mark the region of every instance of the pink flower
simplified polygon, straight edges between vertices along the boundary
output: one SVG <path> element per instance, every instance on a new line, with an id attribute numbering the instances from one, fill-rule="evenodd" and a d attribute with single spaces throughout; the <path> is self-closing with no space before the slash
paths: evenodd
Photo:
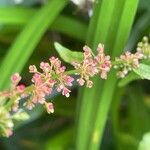
<path id="1" fill-rule="evenodd" d="M 23 93 L 25 89 L 25 85 L 21 84 L 17 86 L 17 90 L 19 93 Z"/>
<path id="2" fill-rule="evenodd" d="M 22 77 L 18 74 L 20 73 L 14 73 L 16 74 L 12 75 L 11 80 L 14 85 L 16 85 L 20 82 L 21 78 Z"/>
<path id="3" fill-rule="evenodd" d="M 49 63 L 47 63 L 41 62 L 40 64 L 40 68 L 45 72 L 49 72 L 51 69 Z"/>
<path id="4" fill-rule="evenodd" d="M 93 86 L 93 82 L 89 80 L 88 79 L 86 87 L 87 86 L 89 88 L 91 88 Z"/>
<path id="5" fill-rule="evenodd" d="M 54 113 L 54 108 L 53 103 L 49 102 L 50 103 L 45 102 L 46 109 L 49 114 L 52 113 Z"/>
<path id="6" fill-rule="evenodd" d="M 78 79 L 77 78 L 77 82 L 78 82 L 80 86 L 83 86 L 85 82 L 82 78 Z"/>
<path id="7" fill-rule="evenodd" d="M 143 58 L 143 54 L 142 56 L 141 53 L 137 52 L 134 54 L 130 53 L 132 52 L 126 51 L 125 53 L 120 56 L 120 57 L 115 59 L 115 60 L 117 63 L 118 64 L 113 67 L 120 71 L 117 72 L 117 76 L 121 78 L 125 77 L 128 73 L 130 71 L 133 69 L 135 69 L 139 67 L 139 60 Z"/>
<path id="8" fill-rule="evenodd" d="M 63 84 L 59 84 L 56 89 L 57 89 L 57 92 L 61 92 L 64 87 L 64 85 Z"/>
<path id="9" fill-rule="evenodd" d="M 37 71 L 37 69 L 35 65 L 30 65 L 29 68 L 29 72 L 32 73 L 36 73 Z"/>
<path id="10" fill-rule="evenodd" d="M 90 79 L 90 77 L 92 77 L 97 74 L 100 73 L 100 75 L 102 79 L 106 79 L 107 77 L 108 72 L 110 71 L 111 65 L 110 56 L 106 56 L 104 53 L 104 45 L 100 44 L 99 44 L 97 48 L 97 55 L 95 56 L 92 52 L 92 51 L 88 46 L 84 46 L 83 48 L 84 52 L 84 58 L 82 62 L 81 63 L 73 62 L 72 64 L 77 71 L 80 76 L 81 76 L 79 80 L 78 78 L 77 81 L 81 86 L 84 85 L 85 81 L 87 82 L 87 87 L 91 88 L 93 84 L 93 83 Z"/>
<path id="11" fill-rule="evenodd" d="M 43 84 L 41 83 L 43 82 L 42 79 L 41 75 L 40 75 L 36 73 L 35 73 L 32 79 L 32 83 L 33 82 L 37 85 Z"/>
<path id="12" fill-rule="evenodd" d="M 107 55 L 107 57 L 104 53 L 104 45 L 100 44 L 99 44 L 97 48 L 97 53 L 98 51 L 97 57 L 96 55 L 95 60 L 98 62 L 97 67 L 98 71 L 99 70 L 101 78 L 103 79 L 107 79 L 107 73 L 109 72 L 112 65 L 111 66 L 110 56 Z"/>
<path id="13" fill-rule="evenodd" d="M 70 76 L 66 75 L 64 75 L 63 79 L 64 77 L 64 84 L 67 86 L 72 86 L 73 84 L 72 83 L 74 80 L 74 78 Z"/>
<path id="14" fill-rule="evenodd" d="M 71 91 L 65 87 L 64 87 L 62 92 L 62 96 L 63 95 L 67 97 L 71 96 L 70 95 L 70 93 Z"/>
<path id="15" fill-rule="evenodd" d="M 77 81 L 81 86 L 84 85 L 85 81 L 88 81 L 90 77 L 92 77 L 96 74 L 98 73 L 97 66 L 96 68 L 97 63 L 94 59 L 93 54 L 92 56 L 92 51 L 88 46 L 84 46 L 83 48 L 84 52 L 84 58 L 82 62 L 81 63 L 73 62 L 72 64 L 77 71 L 77 73 L 81 76 L 79 80 L 78 78 Z"/>

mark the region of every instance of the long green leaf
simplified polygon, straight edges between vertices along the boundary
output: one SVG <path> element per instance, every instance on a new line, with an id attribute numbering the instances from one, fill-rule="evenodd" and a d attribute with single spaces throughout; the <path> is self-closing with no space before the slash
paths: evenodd
<path id="1" fill-rule="evenodd" d="M 2 24 L 17 25 L 15 24 L 19 25 L 23 25 L 27 24 L 27 21 L 28 23 L 33 16 L 34 16 L 37 11 L 36 9 L 31 9 L 30 7 L 30 9 L 19 7 L 1 7 L 0 10 L 0 23 Z"/>
<path id="2" fill-rule="evenodd" d="M 90 144 L 90 150 L 94 150 L 98 149 L 101 143 L 99 143 L 99 139 L 101 142 L 104 129 L 107 118 L 108 113 L 111 103 L 111 102 L 113 99 L 113 95 L 115 91 L 117 80 L 115 76 L 114 72 L 112 72 L 109 77 L 107 81 L 105 83 L 103 89 L 103 91 L 100 97 L 100 102 L 98 107 L 98 111 L 96 117 L 95 123 L 94 124 L 93 133 Z M 113 50 L 112 55 L 113 57 L 117 55 L 121 52 L 124 47 L 130 32 L 135 14 L 137 8 L 138 0 L 131 0 L 133 1 L 124 0 L 124 6 L 121 12 L 120 11 L 121 15 L 120 21 L 118 25 L 118 29 L 117 29 L 115 41 L 113 45 Z M 115 1 L 119 3 L 119 0 Z M 126 23 L 127 21 L 128 23 L 128 24 Z M 117 6 L 117 4 L 115 5 Z M 115 8 L 117 9 L 117 7 Z"/>
<path id="3" fill-rule="evenodd" d="M 9 83 L 10 76 L 15 72 L 21 72 L 25 64 L 31 55 L 36 46 L 40 40 L 42 36 L 49 26 L 53 22 L 56 17 L 64 7 L 67 1 L 68 0 L 53 0 L 49 2 L 44 6 L 39 11 L 28 23 L 20 34 L 17 38 L 15 42 L 13 44 L 8 53 L 4 59 L 2 65 L 1 63 L 0 72 L 0 89 L 8 87 Z M 7 68 L 6 70 L 6 66 L 7 64 Z"/>
<path id="4" fill-rule="evenodd" d="M 58 150 L 62 150 L 69 149 L 68 147 L 69 143 L 70 145 L 72 141 L 73 129 L 72 127 L 68 127 L 70 128 L 65 129 L 57 135 L 56 135 L 52 138 L 47 141 L 46 143 L 45 150 L 52 150 L 50 149 Z"/>
<path id="5" fill-rule="evenodd" d="M 67 16 L 61 15 L 59 15 L 54 21 L 50 27 L 53 30 L 55 30 L 68 35 L 79 40 L 84 41 L 85 41 L 87 30 L 87 26 L 83 23 L 77 20 Z M 38 9 L 33 9 L 29 8 L 27 9 L 20 7 L 3 7 L 5 8 L 0 8 L 0 22 L 1 24 L 14 25 L 26 25 L 35 14 L 37 13 Z M 79 31 L 81 32 L 78 32 Z"/>
<path id="6" fill-rule="evenodd" d="M 95 49 L 98 42 L 106 43 L 106 48 L 113 50 L 108 52 L 114 56 L 120 54 L 124 46 L 129 34 L 133 20 L 137 4 L 137 1 L 130 1 L 125 0 L 121 1 L 117 0 L 108 0 L 102 1 L 104 0 L 98 0 L 95 5 L 93 18 L 92 18 L 88 34 L 87 44 L 91 45 L 91 47 Z M 116 80 L 115 75 L 113 72 L 108 78 L 103 87 L 103 82 L 98 82 L 98 79 L 95 79 L 95 85 L 92 89 L 88 90 L 89 89 L 84 89 L 84 91 L 79 98 L 80 100 L 82 99 L 78 126 L 77 149 L 90 149 L 97 150 L 102 140 L 102 137 L 107 117 L 108 112 L 114 91 L 116 84 Z M 92 132 L 92 129 L 94 121 L 94 128 Z M 92 116 L 96 115 L 96 119 Z M 130 11 L 127 12 L 128 8 Z M 124 22 L 129 22 L 127 23 Z"/>
<path id="7" fill-rule="evenodd" d="M 88 145 L 91 134 L 94 118 L 94 114 L 95 116 L 97 103 L 99 99 L 98 98 L 99 95 L 97 93 L 101 94 L 102 80 L 100 83 L 100 79 L 98 77 L 94 79 L 94 87 L 91 89 L 84 88 L 83 92 L 80 94 L 79 101 L 81 101 L 80 112 L 78 122 L 77 144 L 77 149 L 81 149 L 85 150 L 88 149 Z M 89 45 L 94 50 L 99 42 L 106 44 L 106 40 L 110 33 L 108 33 L 109 29 L 109 27 L 111 24 L 111 18 L 113 17 L 114 1 L 115 0 L 113 0 L 110 2 L 106 0 L 107 1 L 104 1 L 100 0 L 96 2 L 94 8 L 94 13 L 90 22 L 87 39 L 87 45 Z M 106 12 L 107 10 L 107 14 Z"/>

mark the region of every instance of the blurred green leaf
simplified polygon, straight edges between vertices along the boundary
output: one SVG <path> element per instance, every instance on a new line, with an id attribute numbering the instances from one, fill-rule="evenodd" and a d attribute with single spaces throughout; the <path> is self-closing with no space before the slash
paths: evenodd
<path id="1" fill-rule="evenodd" d="M 147 134 L 144 134 L 143 138 L 140 142 L 139 145 L 138 150 L 149 150 L 150 148 L 150 133 L 146 133 Z"/>
<path id="2" fill-rule="evenodd" d="M 16 25 L 16 24 L 19 25 L 24 25 L 28 23 L 35 14 L 36 16 L 36 11 L 38 14 L 38 9 L 29 8 L 27 9 L 28 8 L 18 7 L 1 7 L 0 10 L 0 22 L 1 24 Z"/>
<path id="3" fill-rule="evenodd" d="M 12 6 L 20 4 L 21 5 L 30 6 L 38 2 L 40 0 L 0 0 L 0 6 Z"/>
<path id="4" fill-rule="evenodd" d="M 69 128 L 67 129 L 66 129 L 61 132 L 54 137 L 48 140 L 50 141 L 46 142 L 46 145 L 45 150 L 66 150 L 70 148 L 68 147 L 71 143 L 73 139 L 72 136 L 73 138 L 73 128 Z"/>
<path id="5" fill-rule="evenodd" d="M 136 11 L 138 0 L 131 0 L 133 1 L 124 0 L 120 1 L 121 0 L 100 0 L 96 1 L 92 18 L 90 23 L 87 40 L 89 45 L 95 50 L 99 42 L 104 43 L 109 51 L 108 51 L 111 56 L 114 57 L 122 52 L 128 38 L 132 25 Z M 78 134 L 77 143 L 78 149 L 86 150 L 87 149 L 94 150 L 98 150 L 102 141 L 103 134 L 108 114 L 116 87 L 117 80 L 113 71 L 108 77 L 108 78 L 105 82 L 99 81 L 99 79 L 95 77 L 93 88 L 89 90 L 85 88 L 83 92 L 80 95 L 79 99 L 82 99 L 80 111 L 78 130 Z M 96 115 L 96 117 L 92 117 Z"/>
<path id="6" fill-rule="evenodd" d="M 82 40 L 80 41 L 85 41 L 87 31 L 87 27 L 85 24 L 78 20 L 67 16 L 61 15 L 59 15 L 54 21 L 50 27 L 50 29 L 57 31 L 58 31 L 65 34 L 77 39 Z M 1 24 L 10 25 L 26 25 L 36 13 L 37 13 L 38 9 L 28 8 L 28 9 L 21 7 L 4 7 L 0 8 L 0 22 Z M 78 32 L 79 31 L 81 32 Z"/>
<path id="7" fill-rule="evenodd" d="M 12 117 L 14 119 L 18 121 L 24 121 L 30 118 L 29 114 L 23 110 L 19 110 L 19 111 L 15 113 Z"/>
<path id="8" fill-rule="evenodd" d="M 52 25 L 51 29 L 54 30 L 61 32 L 71 37 L 75 38 L 84 42 L 85 42 L 87 30 L 87 25 L 80 21 L 76 19 L 66 16 L 60 15 L 62 16 L 60 16 L 56 19 Z"/>
<path id="9" fill-rule="evenodd" d="M 62 59 L 66 62 L 71 64 L 71 63 L 75 61 L 76 62 L 81 62 L 83 59 L 83 53 L 81 52 L 72 51 L 66 48 L 57 42 L 54 43 L 55 48 L 59 54 Z"/>
<path id="10" fill-rule="evenodd" d="M 137 74 L 143 79 L 145 79 L 150 80 L 150 66 L 145 64 L 140 64 L 140 66 L 136 69 L 132 70 Z"/>
<path id="11" fill-rule="evenodd" d="M 75 113 L 76 102 L 76 98 L 72 96 L 70 96 L 70 97 L 66 99 L 64 96 L 63 98 L 61 94 L 60 96 L 57 96 L 54 100 L 55 111 L 55 115 L 63 116 L 66 117 L 70 117 L 70 118 L 74 117 Z"/>
<path id="12" fill-rule="evenodd" d="M 4 59 L 2 65 L 1 63 L 0 72 L 0 80 L 1 84 L 0 85 L 0 89 L 4 89 L 4 88 L 8 87 L 10 78 L 11 75 L 16 72 L 21 72 L 21 71 L 29 58 L 31 55 L 36 46 L 40 40 L 42 36 L 49 26 L 64 7 L 66 4 L 67 0 L 52 0 L 46 4 L 39 11 L 28 23 L 20 34 L 17 38 L 15 42 L 13 44 L 8 53 Z M 6 67 L 6 63 L 7 65 L 7 70 Z"/>

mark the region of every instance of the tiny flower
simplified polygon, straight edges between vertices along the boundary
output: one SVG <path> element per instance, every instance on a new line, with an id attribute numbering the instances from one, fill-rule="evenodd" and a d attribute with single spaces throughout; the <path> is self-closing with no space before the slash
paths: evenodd
<path id="1" fill-rule="evenodd" d="M 53 87 L 56 82 L 56 81 L 50 78 L 50 79 L 47 80 L 47 84 L 51 87 Z"/>
<path id="2" fill-rule="evenodd" d="M 16 85 L 20 82 L 21 78 L 22 77 L 18 74 L 20 73 L 14 73 L 16 74 L 12 75 L 11 79 L 12 83 Z"/>
<path id="3" fill-rule="evenodd" d="M 35 73 L 32 79 L 32 83 L 33 82 L 38 85 L 42 83 L 42 79 L 41 75 L 40 75 L 36 73 Z"/>
<path id="4" fill-rule="evenodd" d="M 137 52 L 134 54 L 133 55 L 132 53 L 128 51 L 126 52 L 120 56 L 121 57 L 115 59 L 118 64 L 114 66 L 118 66 L 114 68 L 118 70 L 119 70 L 117 74 L 117 76 L 122 78 L 125 77 L 128 73 L 130 71 L 133 69 L 135 69 L 139 67 L 139 60 L 142 59 L 143 55 L 141 53 Z"/>
<path id="5" fill-rule="evenodd" d="M 142 54 L 144 59 L 150 59 L 150 46 L 148 37 L 144 36 L 146 37 L 143 37 L 142 42 L 139 42 L 137 46 L 137 52 L 141 53 Z"/>
<path id="6" fill-rule="evenodd" d="M 66 69 L 66 67 L 64 66 L 60 67 L 59 70 L 60 72 L 64 72 Z"/>
<path id="7" fill-rule="evenodd" d="M 84 52 L 84 58 L 82 62 L 81 63 L 73 62 L 72 63 L 72 64 L 77 71 L 77 73 L 81 76 L 79 80 L 78 78 L 77 81 L 81 86 L 84 85 L 85 81 L 87 82 L 88 81 L 90 77 L 92 77 L 98 73 L 98 70 L 96 66 L 97 64 L 97 62 L 96 62 L 92 53 L 92 51 L 88 46 L 84 46 L 83 48 Z"/>
<path id="8" fill-rule="evenodd" d="M 70 94 L 71 91 L 65 87 L 64 86 L 62 93 L 62 95 L 66 96 L 67 98 L 71 95 Z"/>
<path id="9" fill-rule="evenodd" d="M 32 73 L 36 73 L 37 71 L 37 69 L 35 65 L 30 65 L 29 68 L 29 72 Z"/>
<path id="10" fill-rule="evenodd" d="M 57 89 L 57 92 L 61 92 L 64 87 L 64 85 L 63 84 L 59 84 L 56 89 Z"/>
<path id="11" fill-rule="evenodd" d="M 77 82 L 78 82 L 80 86 L 83 86 L 85 82 L 82 78 L 78 79 L 77 78 Z"/>
<path id="12" fill-rule="evenodd" d="M 104 45 L 100 43 L 99 42 L 97 49 L 97 50 L 99 53 L 103 53 L 104 51 Z"/>
<path id="13" fill-rule="evenodd" d="M 124 78 L 125 76 L 125 75 L 122 71 L 118 71 L 117 74 L 118 77 L 120 78 Z"/>
<path id="14" fill-rule="evenodd" d="M 28 108 L 26 109 L 32 110 L 35 106 L 31 100 L 28 100 L 24 105 Z"/>
<path id="15" fill-rule="evenodd" d="M 102 71 L 100 75 L 102 79 L 107 79 L 107 72 L 103 71 L 103 73 Z"/>
<path id="16" fill-rule="evenodd" d="M 1 134 L 6 137 L 10 137 L 11 136 L 13 132 L 12 132 L 14 125 L 13 123 L 11 114 L 3 107 L 0 108 L 0 113 L 1 127 L 0 125 Z"/>
<path id="17" fill-rule="evenodd" d="M 74 81 L 74 78 L 70 76 L 67 75 L 64 79 L 66 81 L 64 81 L 67 86 L 72 86 L 72 82 Z"/>
<path id="18" fill-rule="evenodd" d="M 89 80 L 88 79 L 86 87 L 87 86 L 89 88 L 91 88 L 93 86 L 93 82 Z"/>
<path id="19" fill-rule="evenodd" d="M 91 54 L 92 51 L 89 47 L 85 45 L 83 48 L 84 52 L 84 58 L 87 58 L 92 57 L 92 52 Z"/>
<path id="20" fill-rule="evenodd" d="M 21 84 L 17 86 L 17 90 L 19 93 L 23 93 L 25 89 L 25 85 Z"/>
<path id="21" fill-rule="evenodd" d="M 51 68 L 50 67 L 49 63 L 47 63 L 41 62 L 40 64 L 40 68 L 45 72 L 49 72 Z"/>
<path id="22" fill-rule="evenodd" d="M 49 102 L 47 102 L 49 103 L 45 102 L 46 109 L 49 114 L 52 113 L 54 113 L 54 108 L 53 103 Z"/>
<path id="23" fill-rule="evenodd" d="M 107 75 L 110 70 L 110 69 L 112 65 L 111 66 L 110 56 L 109 55 L 105 55 L 104 50 L 104 45 L 103 45 L 100 43 L 97 48 L 97 53 L 98 51 L 97 57 L 96 55 L 95 59 L 98 63 L 97 64 L 97 68 L 99 72 L 102 79 L 107 79 Z"/>

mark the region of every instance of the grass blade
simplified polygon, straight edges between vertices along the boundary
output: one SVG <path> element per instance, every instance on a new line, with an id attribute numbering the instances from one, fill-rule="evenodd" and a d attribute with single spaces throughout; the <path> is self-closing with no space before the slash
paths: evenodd
<path id="1" fill-rule="evenodd" d="M 61 15 L 59 15 L 54 21 L 50 27 L 50 29 L 58 31 L 65 34 L 69 36 L 77 39 L 83 41 L 85 41 L 86 37 L 87 30 L 87 26 L 83 23 L 77 20 L 67 16 Z M 14 25 L 26 25 L 30 20 L 37 12 L 39 10 L 35 9 L 27 9 L 20 7 L 7 7 L 3 8 L 0 8 L 0 22 L 1 24 Z M 72 30 L 73 29 L 75 30 Z M 79 31 L 81 32 L 78 32 Z"/>
<path id="2" fill-rule="evenodd" d="M 99 77 L 98 77 L 94 79 L 94 87 L 92 87 L 92 89 L 83 88 L 85 89 L 80 94 L 79 100 L 80 98 L 81 104 L 80 113 L 78 121 L 77 138 L 77 149 L 87 150 L 89 141 L 91 135 L 93 119 L 94 114 L 95 114 L 98 97 L 97 92 L 100 93 L 101 89 L 102 88 L 98 85 L 102 85 L 102 81 L 100 81 Z M 115 0 L 112 0 L 111 3 L 108 0 L 104 1 L 100 0 L 95 3 L 94 9 L 94 13 L 92 18 L 90 22 L 89 31 L 88 29 L 87 45 L 91 46 L 92 50 L 93 48 L 94 50 L 99 42 L 106 43 L 106 40 L 109 35 L 108 36 L 109 27 L 111 24 L 112 13 L 114 8 L 114 4 Z M 107 10 L 107 14 L 106 12 Z M 81 100 L 82 98 L 82 102 Z"/>
<path id="3" fill-rule="evenodd" d="M 92 18 L 88 33 L 87 44 L 91 46 L 91 47 L 95 49 L 98 43 L 101 42 L 105 44 L 107 48 L 113 50 L 108 52 L 114 56 L 120 54 L 124 46 L 129 34 L 137 5 L 137 1 L 130 1 L 125 0 L 121 1 L 117 0 L 108 0 L 102 1 L 104 0 L 99 0 L 95 5 L 93 18 Z M 82 99 L 78 127 L 77 145 L 77 149 L 85 150 L 89 149 L 98 150 L 102 137 L 107 117 L 108 112 L 114 91 L 116 83 L 115 73 L 112 73 L 108 78 L 108 80 L 104 83 L 97 78 L 95 78 L 95 86 L 91 89 L 84 89 L 83 93 L 81 93 L 79 99 Z M 94 121 L 94 129 L 92 132 L 93 125 Z M 95 113 L 96 115 L 96 119 L 94 119 Z M 128 8 L 131 10 L 127 12 Z M 128 24 L 124 23 L 128 21 Z"/>
<path id="4" fill-rule="evenodd" d="M 98 111 L 96 117 L 94 125 L 93 132 L 90 142 L 90 150 L 94 150 L 98 149 L 102 140 L 102 137 L 105 125 L 107 118 L 108 113 L 113 96 L 113 95 L 115 91 L 117 80 L 115 76 L 114 72 L 112 72 L 109 77 L 107 81 L 105 81 L 103 88 L 103 92 L 101 93 L 100 100 L 98 107 Z M 138 0 L 135 0 L 131 1 L 125 0 L 124 6 L 121 13 L 121 17 L 120 21 L 118 25 L 118 29 L 116 35 L 115 42 L 114 42 L 112 55 L 113 57 L 117 55 L 121 52 L 124 47 L 129 35 L 131 29 L 135 14 L 137 8 Z M 127 21 L 128 23 L 128 24 L 126 23 Z M 100 144 L 99 142 L 100 140 Z M 118 2 L 119 4 L 119 1 Z"/>

